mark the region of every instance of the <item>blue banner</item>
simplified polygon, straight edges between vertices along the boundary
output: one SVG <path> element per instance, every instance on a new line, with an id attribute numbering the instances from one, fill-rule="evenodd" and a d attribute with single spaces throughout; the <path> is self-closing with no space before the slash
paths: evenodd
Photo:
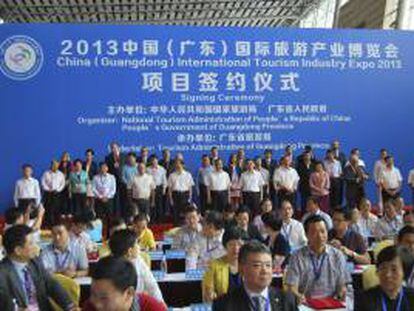
<path id="1" fill-rule="evenodd" d="M 123 151 L 137 151 L 142 146 L 148 146 L 151 153 L 160 154 L 163 148 L 170 148 L 173 153 L 183 152 L 188 167 L 195 172 L 200 156 L 216 145 L 224 158 L 239 148 L 245 148 L 248 156 L 260 155 L 266 147 L 274 149 L 276 157 L 281 156 L 286 145 L 291 144 L 297 152 L 309 143 L 321 158 L 332 139 L 339 139 L 347 152 L 353 147 L 359 147 L 371 173 L 380 148 L 389 148 L 406 179 L 412 160 L 412 144 L 414 101 L 413 83 L 414 71 L 414 35 L 408 32 L 386 31 L 184 27 L 163 26 L 35 24 L 0 25 L 0 77 L 1 129 L 3 144 L 1 155 L 0 211 L 11 205 L 14 183 L 21 175 L 20 168 L 23 163 L 32 163 L 37 178 L 46 170 L 52 158 L 59 158 L 63 151 L 69 151 L 73 158 L 82 157 L 86 148 L 96 149 L 98 159 L 104 159 L 109 141 L 119 141 Z"/>

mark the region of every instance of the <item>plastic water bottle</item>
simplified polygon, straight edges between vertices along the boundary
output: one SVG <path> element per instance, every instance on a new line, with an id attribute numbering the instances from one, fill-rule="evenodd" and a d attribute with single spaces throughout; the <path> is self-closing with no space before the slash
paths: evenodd
<path id="1" fill-rule="evenodd" d="M 168 272 L 168 266 L 166 258 L 166 257 L 165 253 L 162 257 L 161 263 L 160 267 L 164 274 L 167 274 Z"/>
<path id="2" fill-rule="evenodd" d="M 354 290 L 352 284 L 348 284 L 346 288 L 346 300 L 345 298 L 346 306 L 346 310 L 349 311 L 354 311 Z"/>

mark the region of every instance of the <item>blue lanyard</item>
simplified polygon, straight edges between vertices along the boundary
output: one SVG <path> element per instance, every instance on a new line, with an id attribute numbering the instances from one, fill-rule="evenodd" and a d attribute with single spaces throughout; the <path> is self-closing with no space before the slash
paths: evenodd
<path id="1" fill-rule="evenodd" d="M 404 295 L 403 290 L 404 292 L 403 288 L 400 292 L 398 299 L 398 301 L 396 311 L 400 311 L 401 309 L 402 300 Z M 381 297 L 382 303 L 382 311 L 388 311 L 387 306 L 385 300 L 384 294 L 382 294 L 382 299 Z"/>
<path id="2" fill-rule="evenodd" d="M 322 268 L 325 260 L 327 256 L 324 252 L 318 266 L 318 262 L 317 257 L 316 259 L 314 255 L 311 255 L 311 259 L 313 270 L 314 275 L 315 277 L 315 281 L 317 281 L 320 279 L 322 272 Z"/>
<path id="3" fill-rule="evenodd" d="M 68 251 L 62 261 L 59 260 L 58 252 L 57 254 L 55 251 L 55 260 L 56 268 L 57 272 L 61 272 L 64 268 L 64 267 L 68 260 L 70 255 L 70 254 Z"/>

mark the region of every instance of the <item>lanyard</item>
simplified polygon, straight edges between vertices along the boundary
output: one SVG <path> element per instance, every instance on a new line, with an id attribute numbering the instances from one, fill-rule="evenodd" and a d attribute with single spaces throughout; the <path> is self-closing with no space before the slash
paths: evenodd
<path id="1" fill-rule="evenodd" d="M 318 259 L 313 255 L 311 255 L 311 259 L 313 270 L 314 275 L 315 277 L 315 281 L 317 281 L 320 279 L 322 272 L 322 268 L 325 260 L 327 256 L 325 252 L 322 256 L 318 266 Z"/>
<path id="2" fill-rule="evenodd" d="M 396 311 L 400 311 L 401 309 L 401 305 L 404 294 L 403 291 L 404 291 L 403 288 L 400 292 L 398 299 Z M 381 298 L 382 302 L 382 311 L 388 311 L 387 306 L 385 300 L 384 293 Z"/>
<path id="3" fill-rule="evenodd" d="M 213 243 L 212 248 L 210 245 L 210 238 L 207 238 L 207 253 L 210 253 L 218 248 L 218 245 L 215 244 L 213 240 Z"/>
<path id="4" fill-rule="evenodd" d="M 59 259 L 59 257 L 57 252 L 55 252 L 55 258 L 56 270 L 59 272 L 63 270 L 65 266 L 65 265 L 68 261 L 70 254 L 70 252 L 67 252 L 65 256 L 61 262 Z"/>

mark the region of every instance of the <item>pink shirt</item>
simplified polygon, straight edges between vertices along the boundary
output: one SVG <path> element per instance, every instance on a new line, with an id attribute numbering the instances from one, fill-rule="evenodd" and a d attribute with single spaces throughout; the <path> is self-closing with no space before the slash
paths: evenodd
<path id="1" fill-rule="evenodd" d="M 317 196 L 324 196 L 329 194 L 330 183 L 329 176 L 327 172 L 324 171 L 320 173 L 316 172 L 313 172 L 310 176 L 310 177 L 309 181 L 311 190 L 311 194 Z"/>

